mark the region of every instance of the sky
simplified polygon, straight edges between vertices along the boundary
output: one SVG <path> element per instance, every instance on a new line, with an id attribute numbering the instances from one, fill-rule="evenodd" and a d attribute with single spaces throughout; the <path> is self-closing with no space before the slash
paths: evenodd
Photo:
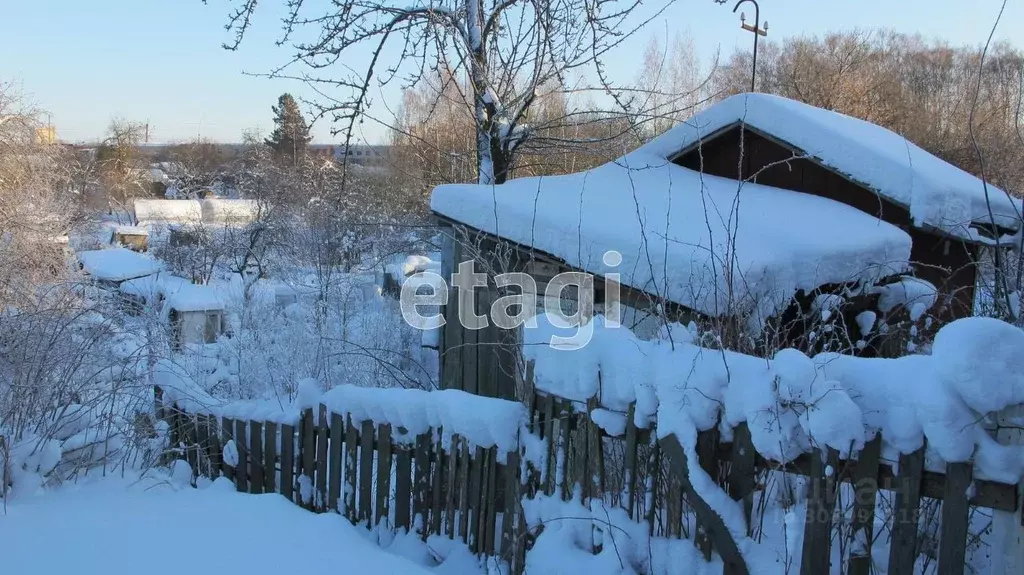
<path id="1" fill-rule="evenodd" d="M 289 50 L 274 45 L 280 31 L 280 6 L 285 0 L 263 0 L 252 31 L 238 51 L 227 51 L 220 46 L 232 38 L 224 28 L 231 7 L 228 0 L 173 0 L 38 0 L 6 3 L 0 23 L 0 81 L 13 83 L 37 107 L 47 110 L 61 140 L 73 142 L 101 139 L 112 118 L 148 123 L 151 142 L 185 142 L 199 137 L 224 142 L 239 142 L 244 131 L 256 129 L 266 133 L 272 128 L 271 107 L 283 91 L 310 98 L 315 95 L 300 82 L 254 76 L 287 61 Z M 770 40 L 854 28 L 886 28 L 947 40 L 955 44 L 983 45 L 998 12 L 1002 0 L 760 0 L 761 18 L 769 23 Z M 663 15 L 607 59 L 610 74 L 620 82 L 632 81 L 642 59 L 643 49 L 653 34 L 673 36 L 677 31 L 689 33 L 700 56 L 751 49 L 752 35 L 740 29 L 739 14 L 732 14 L 733 0 L 722 6 L 711 0 L 679 0 Z M 1013 41 L 1015 31 L 1024 27 L 1024 0 L 1009 0 L 995 38 Z M 372 111 L 381 117 L 397 107 L 401 97 L 398 87 L 375 93 Z M 362 125 L 361 138 L 374 144 L 383 140 L 387 129 L 368 121 Z M 327 121 L 314 124 L 313 135 L 316 143 L 339 142 Z M 365 61 L 366 53 L 353 53 L 345 64 L 357 68 Z M 741 9 L 752 20 L 753 6 L 748 0 Z"/>

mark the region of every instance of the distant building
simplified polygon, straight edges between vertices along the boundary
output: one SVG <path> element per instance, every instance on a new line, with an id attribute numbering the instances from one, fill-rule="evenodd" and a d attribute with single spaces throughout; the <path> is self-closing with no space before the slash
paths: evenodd
<path id="1" fill-rule="evenodd" d="M 52 126 L 48 126 L 44 127 L 40 127 L 36 129 L 36 137 L 37 143 L 47 145 L 55 143 L 57 141 L 55 128 Z"/>

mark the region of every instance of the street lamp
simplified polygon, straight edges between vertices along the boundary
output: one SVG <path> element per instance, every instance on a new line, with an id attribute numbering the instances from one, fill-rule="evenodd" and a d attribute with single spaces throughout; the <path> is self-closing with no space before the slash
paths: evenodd
<path id="1" fill-rule="evenodd" d="M 763 29 L 760 24 L 759 11 L 759 7 L 756 0 L 739 0 L 735 6 L 733 11 L 734 13 L 738 10 L 740 6 L 746 2 L 750 2 L 755 6 L 754 21 L 753 26 L 747 24 L 745 18 L 745 13 L 741 13 L 741 28 L 754 34 L 753 56 L 752 65 L 751 92 L 756 91 L 756 70 L 758 39 L 759 36 L 767 36 L 768 28 L 768 22 L 764 21 Z"/>

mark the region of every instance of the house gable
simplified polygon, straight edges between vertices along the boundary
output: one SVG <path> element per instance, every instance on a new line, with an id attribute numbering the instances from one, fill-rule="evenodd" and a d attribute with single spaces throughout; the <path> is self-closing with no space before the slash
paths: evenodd
<path id="1" fill-rule="evenodd" d="M 911 259 L 917 276 L 931 283 L 947 296 L 946 306 L 940 301 L 939 318 L 948 320 L 971 315 L 974 301 L 976 246 L 935 229 L 914 226 L 908 209 L 878 194 L 868 187 L 807 156 L 798 148 L 751 127 L 735 124 L 707 136 L 699 145 L 680 151 L 672 160 L 675 164 L 708 174 L 735 179 L 739 179 L 820 196 L 848 205 L 901 228 L 912 237 Z"/>

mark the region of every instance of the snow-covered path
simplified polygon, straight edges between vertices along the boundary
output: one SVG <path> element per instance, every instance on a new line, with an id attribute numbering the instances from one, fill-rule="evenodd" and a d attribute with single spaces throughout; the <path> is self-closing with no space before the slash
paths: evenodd
<path id="1" fill-rule="evenodd" d="M 420 566 L 379 548 L 339 515 L 312 515 L 276 495 L 238 495 L 230 484 L 220 481 L 204 489 L 176 489 L 146 480 L 133 484 L 113 478 L 82 486 L 72 486 L 38 496 L 18 497 L 0 517 L 0 572 L 21 575 L 175 575 L 196 570 L 205 573 L 244 573 L 248 575 L 282 575 L 291 573 L 384 574 L 413 575 L 430 573 Z"/>

